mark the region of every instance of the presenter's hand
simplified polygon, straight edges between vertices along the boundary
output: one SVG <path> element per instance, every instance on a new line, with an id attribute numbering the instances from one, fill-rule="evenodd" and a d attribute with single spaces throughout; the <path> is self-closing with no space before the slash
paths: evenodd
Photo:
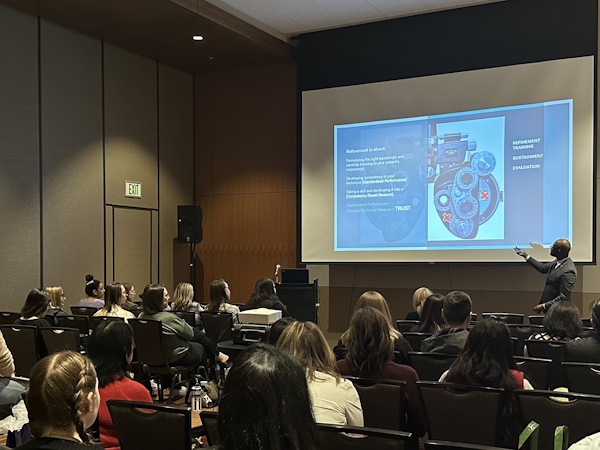
<path id="1" fill-rule="evenodd" d="M 515 250 L 516 254 L 526 259 L 528 256 L 527 252 L 524 251 L 517 247 L 515 247 Z"/>
<path id="2" fill-rule="evenodd" d="M 539 314 L 544 312 L 544 305 L 542 304 L 538 304 L 540 305 L 536 305 L 533 309 L 534 312 Z"/>

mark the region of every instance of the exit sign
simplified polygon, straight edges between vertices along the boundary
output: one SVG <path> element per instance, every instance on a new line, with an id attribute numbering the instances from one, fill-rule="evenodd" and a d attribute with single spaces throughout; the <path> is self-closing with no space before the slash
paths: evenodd
<path id="1" fill-rule="evenodd" d="M 142 198 L 141 189 L 142 186 L 140 182 L 129 181 L 125 181 L 125 197 L 134 198 Z"/>

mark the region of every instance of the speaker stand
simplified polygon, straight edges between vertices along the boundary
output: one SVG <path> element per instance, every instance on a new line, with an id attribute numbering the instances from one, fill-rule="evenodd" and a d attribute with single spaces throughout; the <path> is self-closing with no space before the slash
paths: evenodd
<path id="1" fill-rule="evenodd" d="M 190 272 L 189 277 L 190 281 L 188 282 L 193 285 L 194 285 L 195 277 L 195 248 L 196 244 L 191 242 L 189 242 L 190 255 L 189 258 L 189 268 Z"/>

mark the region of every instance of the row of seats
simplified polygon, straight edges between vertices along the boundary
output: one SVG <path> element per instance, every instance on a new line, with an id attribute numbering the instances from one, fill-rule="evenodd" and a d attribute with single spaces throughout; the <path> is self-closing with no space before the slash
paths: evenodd
<path id="1" fill-rule="evenodd" d="M 500 389 L 420 381 L 417 385 L 425 413 L 428 439 L 425 445 L 425 449 L 494 449 L 504 403 L 506 394 Z M 328 425 L 319 425 L 321 448 L 332 450 L 352 448 L 367 449 L 410 448 L 412 436 L 407 432 L 400 431 L 404 425 L 404 383 L 353 378 L 364 408 L 365 428 Z M 123 450 L 151 447 L 168 447 L 177 450 L 189 449 L 191 431 L 191 409 L 186 408 L 111 400 L 108 405 Z M 600 396 L 596 396 L 548 391 L 520 391 L 515 391 L 518 422 L 523 426 L 533 420 L 540 424 L 539 448 L 553 448 L 554 431 L 557 426 L 568 425 L 571 443 L 577 441 L 600 430 L 600 423 L 589 418 L 597 417 L 600 412 Z M 220 445 L 216 412 L 202 411 L 200 415 L 210 445 Z M 340 432 L 366 435 L 362 438 L 344 436 Z"/>
<path id="2" fill-rule="evenodd" d="M 490 312 L 486 313 L 481 313 L 482 319 L 493 317 L 503 321 L 508 324 L 521 325 L 525 324 L 524 323 L 525 314 L 498 312 L 499 313 Z M 410 329 L 419 324 L 419 321 L 415 320 L 397 320 L 396 323 L 399 331 L 401 332 L 410 331 Z M 542 325 L 543 321 L 544 315 L 529 315 L 528 320 L 530 325 Z M 592 327 L 591 318 L 582 318 L 581 321 L 583 327 Z M 477 313 L 471 313 L 471 324 L 477 321 Z"/>

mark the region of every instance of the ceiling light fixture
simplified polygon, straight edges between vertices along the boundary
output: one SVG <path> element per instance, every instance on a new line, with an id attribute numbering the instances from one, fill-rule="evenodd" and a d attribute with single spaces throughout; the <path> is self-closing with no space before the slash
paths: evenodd
<path id="1" fill-rule="evenodd" d="M 199 35 L 194 35 L 193 38 L 193 40 L 198 41 L 200 41 L 204 39 L 203 36 Z"/>

